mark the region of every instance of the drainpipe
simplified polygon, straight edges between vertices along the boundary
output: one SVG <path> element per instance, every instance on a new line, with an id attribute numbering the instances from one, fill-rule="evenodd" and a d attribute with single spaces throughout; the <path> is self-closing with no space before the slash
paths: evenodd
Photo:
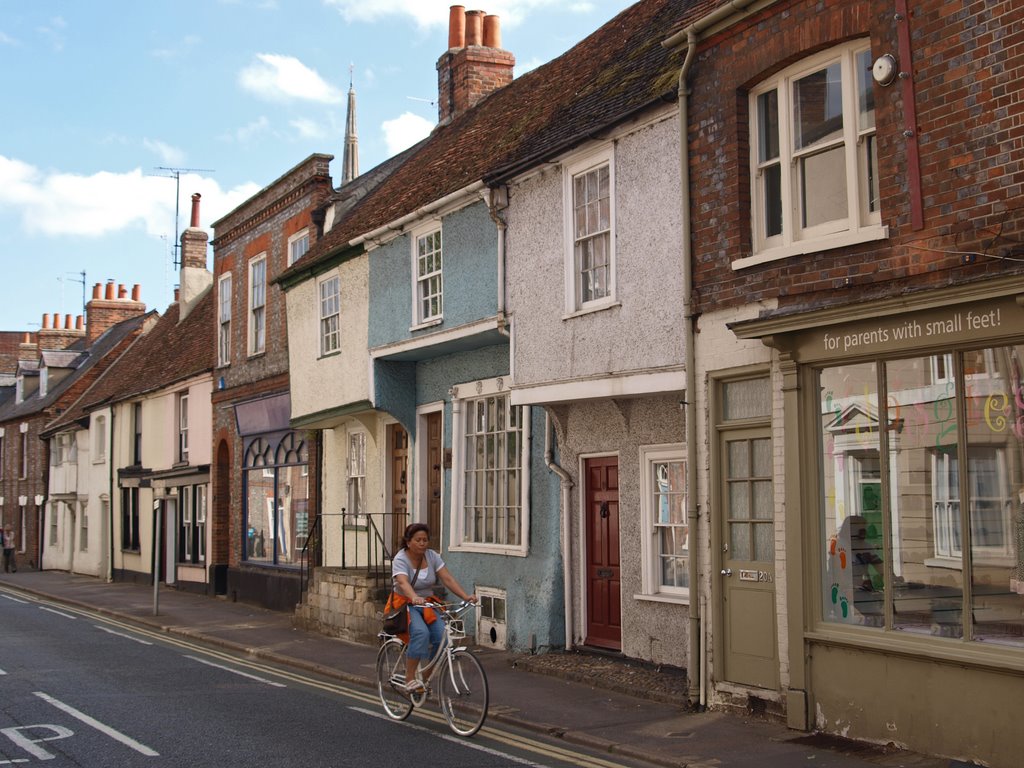
<path id="1" fill-rule="evenodd" d="M 496 227 L 497 233 L 497 313 L 499 325 L 498 329 L 504 336 L 509 336 L 505 314 L 505 289 L 506 271 L 505 248 L 506 223 L 498 211 L 498 190 L 492 188 L 487 190 L 487 194 L 485 198 L 489 214 Z"/>
<path id="2" fill-rule="evenodd" d="M 106 453 L 108 465 L 108 529 L 107 536 L 109 552 L 106 577 L 109 583 L 113 581 L 114 543 L 114 479 L 114 427 L 116 408 L 112 406 L 110 412 L 109 440 L 106 447 Z"/>
<path id="3" fill-rule="evenodd" d="M 696 431 L 696 356 L 695 352 L 696 314 L 693 308 L 693 276 L 691 244 L 692 231 L 688 150 L 688 102 L 689 92 L 687 80 L 701 33 L 730 18 L 730 24 L 738 21 L 757 0 L 732 0 L 662 42 L 663 47 L 671 49 L 686 43 L 687 49 L 678 78 L 678 96 L 680 147 L 681 210 L 683 254 L 683 287 L 685 366 L 685 433 L 687 464 L 687 512 L 689 532 L 698 532 L 700 511 L 697 502 L 697 472 L 695 459 L 698 449 Z M 693 594 L 699 590 L 699 544 L 691 550 L 688 565 L 688 575 L 691 592 L 688 655 L 688 698 L 691 703 L 697 699 L 702 709 L 706 705 L 705 664 L 701 650 L 703 643 L 702 601 Z M 777 0 L 767 0 L 759 5 L 763 9 Z M 697 543 L 698 537 L 693 535 L 690 540 Z"/>
<path id="4" fill-rule="evenodd" d="M 545 461 L 549 469 L 555 473 L 560 479 L 562 517 L 561 524 L 561 544 L 563 567 L 563 593 L 565 620 L 565 649 L 568 650 L 572 646 L 573 612 L 571 600 L 570 563 L 570 493 L 574 484 L 570 476 L 561 466 L 554 462 L 551 436 L 553 428 L 549 411 L 545 408 Z"/>

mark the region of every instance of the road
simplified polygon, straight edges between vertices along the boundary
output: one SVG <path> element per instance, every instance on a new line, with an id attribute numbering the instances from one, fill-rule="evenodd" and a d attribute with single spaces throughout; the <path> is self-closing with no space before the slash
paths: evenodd
<path id="1" fill-rule="evenodd" d="M 269 766 L 326 767 L 420 765 L 432 768 L 528 766 L 615 768 L 645 765 L 622 761 L 491 723 L 472 740 L 455 737 L 431 701 L 402 724 L 387 720 L 373 691 L 262 662 L 225 650 L 141 628 L 83 610 L 0 591 L 0 766 L 125 766 L 217 766 L 221 768 Z"/>

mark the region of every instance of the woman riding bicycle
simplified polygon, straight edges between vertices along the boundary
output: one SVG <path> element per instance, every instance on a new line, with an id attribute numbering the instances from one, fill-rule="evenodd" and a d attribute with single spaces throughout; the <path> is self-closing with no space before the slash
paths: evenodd
<path id="1" fill-rule="evenodd" d="M 421 522 L 408 525 L 403 534 L 403 547 L 394 557 L 392 563 L 393 591 L 389 597 L 386 610 L 390 611 L 405 605 L 423 606 L 435 600 L 434 591 L 439 582 L 464 601 L 476 602 L 476 595 L 466 593 L 446 567 L 439 553 L 429 548 L 430 528 Z M 430 659 L 436 651 L 444 634 L 443 622 L 430 607 L 408 611 L 409 621 L 405 687 L 410 692 L 423 687 L 423 683 L 417 679 L 417 670 L 421 661 Z"/>

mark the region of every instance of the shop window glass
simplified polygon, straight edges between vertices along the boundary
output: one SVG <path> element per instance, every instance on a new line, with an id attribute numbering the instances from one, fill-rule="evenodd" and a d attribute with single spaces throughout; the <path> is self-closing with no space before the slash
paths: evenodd
<path id="1" fill-rule="evenodd" d="M 820 372 L 822 521 L 824 561 L 822 585 L 823 619 L 964 641 L 1000 642 L 1024 647 L 1024 437 L 1024 394 L 1020 380 L 1024 347 L 1002 347 L 827 368 Z"/>

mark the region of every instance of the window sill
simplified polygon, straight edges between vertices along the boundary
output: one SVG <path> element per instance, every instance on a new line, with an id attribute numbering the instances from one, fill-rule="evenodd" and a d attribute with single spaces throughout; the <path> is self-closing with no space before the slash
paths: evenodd
<path id="1" fill-rule="evenodd" d="M 95 465 L 106 464 L 106 456 L 101 456 L 96 458 L 92 459 L 92 464 Z"/>
<path id="2" fill-rule="evenodd" d="M 449 552 L 470 553 L 519 557 L 526 557 L 529 553 L 527 547 L 503 547 L 469 543 L 450 545 Z"/>
<path id="3" fill-rule="evenodd" d="M 732 262 L 732 269 L 736 270 L 767 263 L 794 256 L 809 254 L 888 238 L 888 226 L 865 226 L 857 230 L 843 232 L 827 236 L 798 241 L 787 245 L 758 252 L 746 257 L 740 258 Z"/>
<path id="4" fill-rule="evenodd" d="M 616 300 L 612 300 L 602 303 L 597 303 L 568 312 L 561 317 L 563 321 L 590 314 L 615 308 L 621 307 L 621 302 Z"/>
<path id="5" fill-rule="evenodd" d="M 410 326 L 409 332 L 414 332 L 438 326 L 443 323 L 443 317 L 439 317 L 424 321 Z"/>
<path id="6" fill-rule="evenodd" d="M 337 357 L 342 354 L 342 350 L 338 349 L 330 352 L 324 353 L 319 354 L 317 359 L 320 360 Z"/>
<path id="7" fill-rule="evenodd" d="M 633 599 L 639 601 L 653 602 L 680 605 L 690 605 L 690 595 L 677 594 L 654 593 L 652 594 L 634 594 Z"/>
<path id="8" fill-rule="evenodd" d="M 264 356 L 266 353 L 266 349 L 256 352 L 252 352 L 247 354 L 247 360 L 250 360 Z"/>
<path id="9" fill-rule="evenodd" d="M 962 561 L 956 558 L 934 557 L 932 558 L 926 558 L 922 564 L 926 567 L 963 571 Z"/>

